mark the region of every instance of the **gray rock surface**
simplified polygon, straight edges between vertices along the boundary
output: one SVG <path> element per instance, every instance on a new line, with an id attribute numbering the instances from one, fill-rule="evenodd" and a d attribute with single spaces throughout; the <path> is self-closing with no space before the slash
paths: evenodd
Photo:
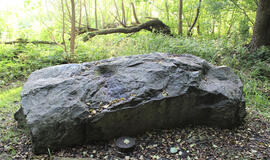
<path id="1" fill-rule="evenodd" d="M 64 147 L 88 143 L 98 140 L 106 140 L 121 136 L 132 136 L 153 129 L 158 129 L 178 127 L 182 127 L 188 124 L 201 124 L 215 127 L 232 128 L 241 124 L 246 114 L 243 87 L 239 78 L 227 67 L 222 66 L 216 67 L 210 64 L 201 58 L 191 55 L 176 55 L 157 53 L 151 54 L 120 57 L 88 63 L 78 64 L 70 64 L 55 66 L 39 70 L 32 73 L 23 88 L 21 95 L 21 109 L 16 113 L 15 118 L 21 126 L 26 126 L 29 130 L 31 135 L 33 150 L 36 154 L 46 152 L 48 147 L 52 150 Z"/>

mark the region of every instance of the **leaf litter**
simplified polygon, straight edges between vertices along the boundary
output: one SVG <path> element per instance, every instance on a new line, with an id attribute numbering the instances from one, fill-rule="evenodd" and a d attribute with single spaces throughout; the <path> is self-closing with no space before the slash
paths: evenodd
<path id="1" fill-rule="evenodd" d="M 270 157 L 270 125 L 269 121 L 256 113 L 249 113 L 245 124 L 233 130 L 213 128 L 204 126 L 187 126 L 183 128 L 179 128 L 168 130 L 154 130 L 137 136 L 135 149 L 128 153 L 123 153 L 115 146 L 115 139 L 108 142 L 97 142 L 93 144 L 74 147 L 72 148 L 66 148 L 56 152 L 51 151 L 51 155 L 46 154 L 40 155 L 34 155 L 31 151 L 31 142 L 26 133 L 19 131 L 14 121 L 11 117 L 11 115 L 0 113 L 2 117 L 0 127 L 0 159 L 50 159 L 50 156 L 56 159 L 65 160 L 66 157 L 77 159 L 79 158 L 92 159 L 127 159 L 131 160 L 154 159 L 164 160 L 175 159 L 197 159 L 201 160 L 206 159 L 266 159 Z M 17 133 L 8 139 L 3 138 L 11 131 Z"/>

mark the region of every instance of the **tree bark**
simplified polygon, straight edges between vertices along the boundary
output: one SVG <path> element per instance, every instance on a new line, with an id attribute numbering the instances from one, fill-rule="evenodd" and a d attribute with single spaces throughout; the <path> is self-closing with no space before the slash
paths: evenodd
<path id="1" fill-rule="evenodd" d="M 65 0 L 67 10 L 69 18 L 70 19 L 71 19 L 71 15 L 69 6 L 67 0 Z"/>
<path id="2" fill-rule="evenodd" d="M 74 0 L 71 0 L 71 31 L 70 46 L 70 52 L 71 58 L 74 54 L 75 50 L 75 41 L 76 35 L 75 20 L 75 4 Z"/>
<path id="3" fill-rule="evenodd" d="M 195 25 L 198 19 L 200 11 L 201 4 L 201 0 L 199 0 L 199 7 L 198 5 L 196 16 L 192 25 L 189 29 L 187 35 L 190 36 L 191 36 L 191 32 Z"/>
<path id="4" fill-rule="evenodd" d="M 179 0 L 179 15 L 178 19 L 179 17 L 178 22 L 178 34 L 181 35 L 182 35 L 183 31 L 183 26 L 182 28 L 183 24 L 183 18 L 182 20 L 183 11 L 183 0 Z"/>
<path id="5" fill-rule="evenodd" d="M 117 16 L 120 20 L 120 15 L 118 9 L 119 11 L 118 6 L 116 0 L 114 0 L 114 4 L 116 11 Z"/>
<path id="6" fill-rule="evenodd" d="M 91 38 L 95 37 L 97 35 L 105 35 L 115 33 L 123 33 L 125 34 L 137 32 L 143 29 L 156 33 L 160 33 L 168 35 L 172 36 L 171 35 L 171 33 L 170 28 L 161 21 L 158 19 L 154 19 L 145 23 L 135 26 L 124 28 L 117 28 L 107 29 L 99 30 L 92 32 L 88 33 L 88 35 L 82 39 L 84 40 L 82 41 L 87 41 Z"/>
<path id="7" fill-rule="evenodd" d="M 126 27 L 126 21 L 125 10 L 124 1 L 122 0 L 121 4 L 122 10 L 122 22 Z"/>
<path id="8" fill-rule="evenodd" d="M 77 29 L 79 31 L 78 34 L 78 35 L 83 34 L 87 32 L 91 32 L 96 31 L 99 29 L 88 27 L 89 28 L 85 27 L 82 27 Z"/>
<path id="9" fill-rule="evenodd" d="M 201 33 L 200 28 L 200 24 L 198 22 L 197 27 L 197 34 L 200 35 Z"/>
<path id="10" fill-rule="evenodd" d="M 62 38 L 64 47 L 64 51 L 67 52 L 67 49 L 65 39 L 65 15 L 64 4 L 63 0 L 61 0 L 62 12 Z"/>
<path id="11" fill-rule="evenodd" d="M 84 4 L 85 14 L 86 18 L 85 16 L 86 20 L 86 27 L 89 28 L 90 28 L 89 21 L 88 13 L 87 9 L 86 0 L 84 0 Z"/>
<path id="12" fill-rule="evenodd" d="M 251 48 L 256 49 L 262 46 L 270 46 L 270 0 L 260 0 L 258 4 L 258 5 L 255 24 L 253 30 L 253 34 L 252 39 L 249 45 Z"/>
<path id="13" fill-rule="evenodd" d="M 211 33 L 213 36 L 215 33 L 216 20 L 214 19 L 213 21 Z"/>
<path id="14" fill-rule="evenodd" d="M 111 14 L 117 22 L 123 26 L 124 27 L 126 27 L 125 23 L 124 25 L 123 22 L 122 23 L 121 19 L 118 9 L 119 11 L 118 6 L 116 0 L 114 0 L 114 5 L 116 10 L 116 14 L 117 14 L 115 17 L 113 13 L 111 13 Z"/>
<path id="15" fill-rule="evenodd" d="M 230 15 L 232 15 L 229 26 L 228 30 L 226 34 L 227 37 L 229 38 L 230 37 L 231 29 L 233 25 L 235 22 L 235 9 L 234 9 L 232 14 Z"/>
<path id="16" fill-rule="evenodd" d="M 98 29 L 98 25 L 97 12 L 97 0 L 95 0 L 95 24 L 97 29 Z"/>
<path id="17" fill-rule="evenodd" d="M 79 28 L 81 28 L 82 14 L 82 4 L 81 0 L 79 0 L 79 10 L 80 8 L 79 13 Z"/>
<path id="18" fill-rule="evenodd" d="M 169 22 L 169 18 L 170 20 L 169 16 L 170 17 L 169 15 L 169 11 L 168 0 L 166 0 L 165 3 L 166 12 L 167 22 Z M 182 1 L 183 0 L 181 0 L 181 1 Z"/>
<path id="19" fill-rule="evenodd" d="M 134 18 L 136 23 L 139 24 L 140 24 L 140 23 L 137 17 L 135 6 L 133 2 L 131 2 L 132 9 Z"/>
<path id="20" fill-rule="evenodd" d="M 98 8 L 101 12 L 100 13 L 101 23 L 100 28 L 104 28 L 105 24 L 105 15 L 104 11 L 100 8 Z"/>

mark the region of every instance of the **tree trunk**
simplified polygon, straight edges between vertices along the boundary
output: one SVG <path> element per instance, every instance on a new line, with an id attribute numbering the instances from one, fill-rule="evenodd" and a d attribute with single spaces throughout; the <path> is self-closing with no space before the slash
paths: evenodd
<path id="1" fill-rule="evenodd" d="M 232 15 L 229 26 L 228 30 L 226 34 L 227 37 L 229 38 L 230 37 L 231 29 L 233 25 L 235 22 L 235 10 L 234 8 Z"/>
<path id="2" fill-rule="evenodd" d="M 182 25 L 183 23 L 182 17 L 183 13 L 182 15 L 183 11 L 183 0 L 179 0 L 179 15 L 178 19 L 179 17 L 178 24 L 178 34 L 181 35 L 182 35 L 183 31 Z"/>
<path id="3" fill-rule="evenodd" d="M 100 19 L 101 17 L 101 26 L 99 27 L 104 28 L 105 24 L 105 15 L 104 11 L 100 8 L 99 9 L 101 12 L 100 16 L 101 14 Z"/>
<path id="4" fill-rule="evenodd" d="M 201 4 L 201 0 L 199 0 L 199 4 L 197 10 L 196 16 L 192 25 L 189 29 L 187 35 L 190 36 L 192 35 L 191 32 L 195 25 L 198 19 L 200 11 Z"/>
<path id="5" fill-rule="evenodd" d="M 118 6 L 116 0 L 114 0 L 114 4 L 116 11 L 117 17 L 116 15 L 115 17 L 111 12 L 112 16 L 114 16 L 114 17 L 116 21 L 122 25 L 124 27 L 126 27 L 126 25 L 122 22 L 119 11 Z"/>
<path id="6" fill-rule="evenodd" d="M 213 36 L 215 33 L 216 20 L 213 20 L 213 23 L 211 33 Z"/>
<path id="7" fill-rule="evenodd" d="M 95 0 L 95 21 L 96 29 L 98 29 L 98 25 L 97 12 L 97 0 Z"/>
<path id="8" fill-rule="evenodd" d="M 62 12 L 62 38 L 64 47 L 64 51 L 67 52 L 67 49 L 65 39 L 65 15 L 64 4 L 63 0 L 61 0 Z"/>
<path id="9" fill-rule="evenodd" d="M 200 35 L 201 34 L 199 22 L 197 25 L 197 34 Z"/>
<path id="10" fill-rule="evenodd" d="M 126 27 L 126 21 L 125 10 L 124 1 L 122 0 L 121 4 L 122 10 L 122 22 Z"/>
<path id="11" fill-rule="evenodd" d="M 140 24 L 140 23 L 137 17 L 135 6 L 133 2 L 131 2 L 131 3 L 133 14 L 136 24 Z"/>
<path id="12" fill-rule="evenodd" d="M 81 28 L 81 23 L 82 19 L 81 21 L 82 17 L 82 4 L 81 0 L 79 0 L 79 8 L 80 6 L 79 10 L 80 8 L 79 13 L 79 28 Z"/>
<path id="13" fill-rule="evenodd" d="M 71 18 L 70 8 L 67 1 L 68 0 L 65 0 L 67 10 L 69 18 L 70 20 Z"/>
<path id="14" fill-rule="evenodd" d="M 74 0 L 71 0 L 71 31 L 70 46 L 70 53 L 71 55 L 70 54 L 71 58 L 74 54 L 75 46 L 75 44 L 76 33 L 75 28 L 75 4 Z"/>
<path id="15" fill-rule="evenodd" d="M 270 46 L 270 0 L 260 0 L 258 5 L 256 19 L 255 24 L 253 30 L 253 34 L 252 39 L 250 43 L 250 47 L 254 49 L 258 48 L 262 46 Z"/>
<path id="16" fill-rule="evenodd" d="M 166 0 L 165 3 L 166 12 L 167 22 L 169 22 L 169 11 L 168 0 Z"/>
<path id="17" fill-rule="evenodd" d="M 90 28 L 89 21 L 89 19 L 87 9 L 86 0 L 84 0 L 84 1 L 85 15 L 87 28 Z"/>
<path id="18" fill-rule="evenodd" d="M 119 12 L 118 10 L 119 10 L 117 5 L 116 0 L 114 0 L 114 5 L 116 10 L 117 18 L 120 22 L 120 18 L 121 20 Z"/>

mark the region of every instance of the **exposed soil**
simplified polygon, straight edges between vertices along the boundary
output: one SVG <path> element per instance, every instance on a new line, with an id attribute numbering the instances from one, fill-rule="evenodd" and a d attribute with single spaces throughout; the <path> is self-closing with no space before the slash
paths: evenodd
<path id="1" fill-rule="evenodd" d="M 140 135 L 136 137 L 136 146 L 134 150 L 128 153 L 122 153 L 115 145 L 113 140 L 106 142 L 89 145 L 80 146 L 72 148 L 67 148 L 60 151 L 51 153 L 51 159 L 66 159 L 66 157 L 78 159 L 80 158 L 93 159 L 157 159 L 163 160 L 168 159 L 265 159 L 270 160 L 270 125 L 269 121 L 259 116 L 253 110 L 246 119 L 246 123 L 238 128 L 233 130 L 213 128 L 202 126 L 190 126 L 182 129 L 164 130 L 156 130 Z M 9 115 L 9 118 L 1 118 L 0 121 L 5 122 L 6 127 L 1 125 L 2 129 L 6 130 L 10 129 L 19 133 L 13 137 L 18 139 L 15 141 L 12 140 L 0 141 L 0 159 L 50 159 L 49 154 L 36 156 L 31 153 L 31 142 L 28 136 L 24 133 L 18 131 L 15 120 L 9 121 L 13 118 Z M 11 123 L 6 123 L 8 121 Z"/>

